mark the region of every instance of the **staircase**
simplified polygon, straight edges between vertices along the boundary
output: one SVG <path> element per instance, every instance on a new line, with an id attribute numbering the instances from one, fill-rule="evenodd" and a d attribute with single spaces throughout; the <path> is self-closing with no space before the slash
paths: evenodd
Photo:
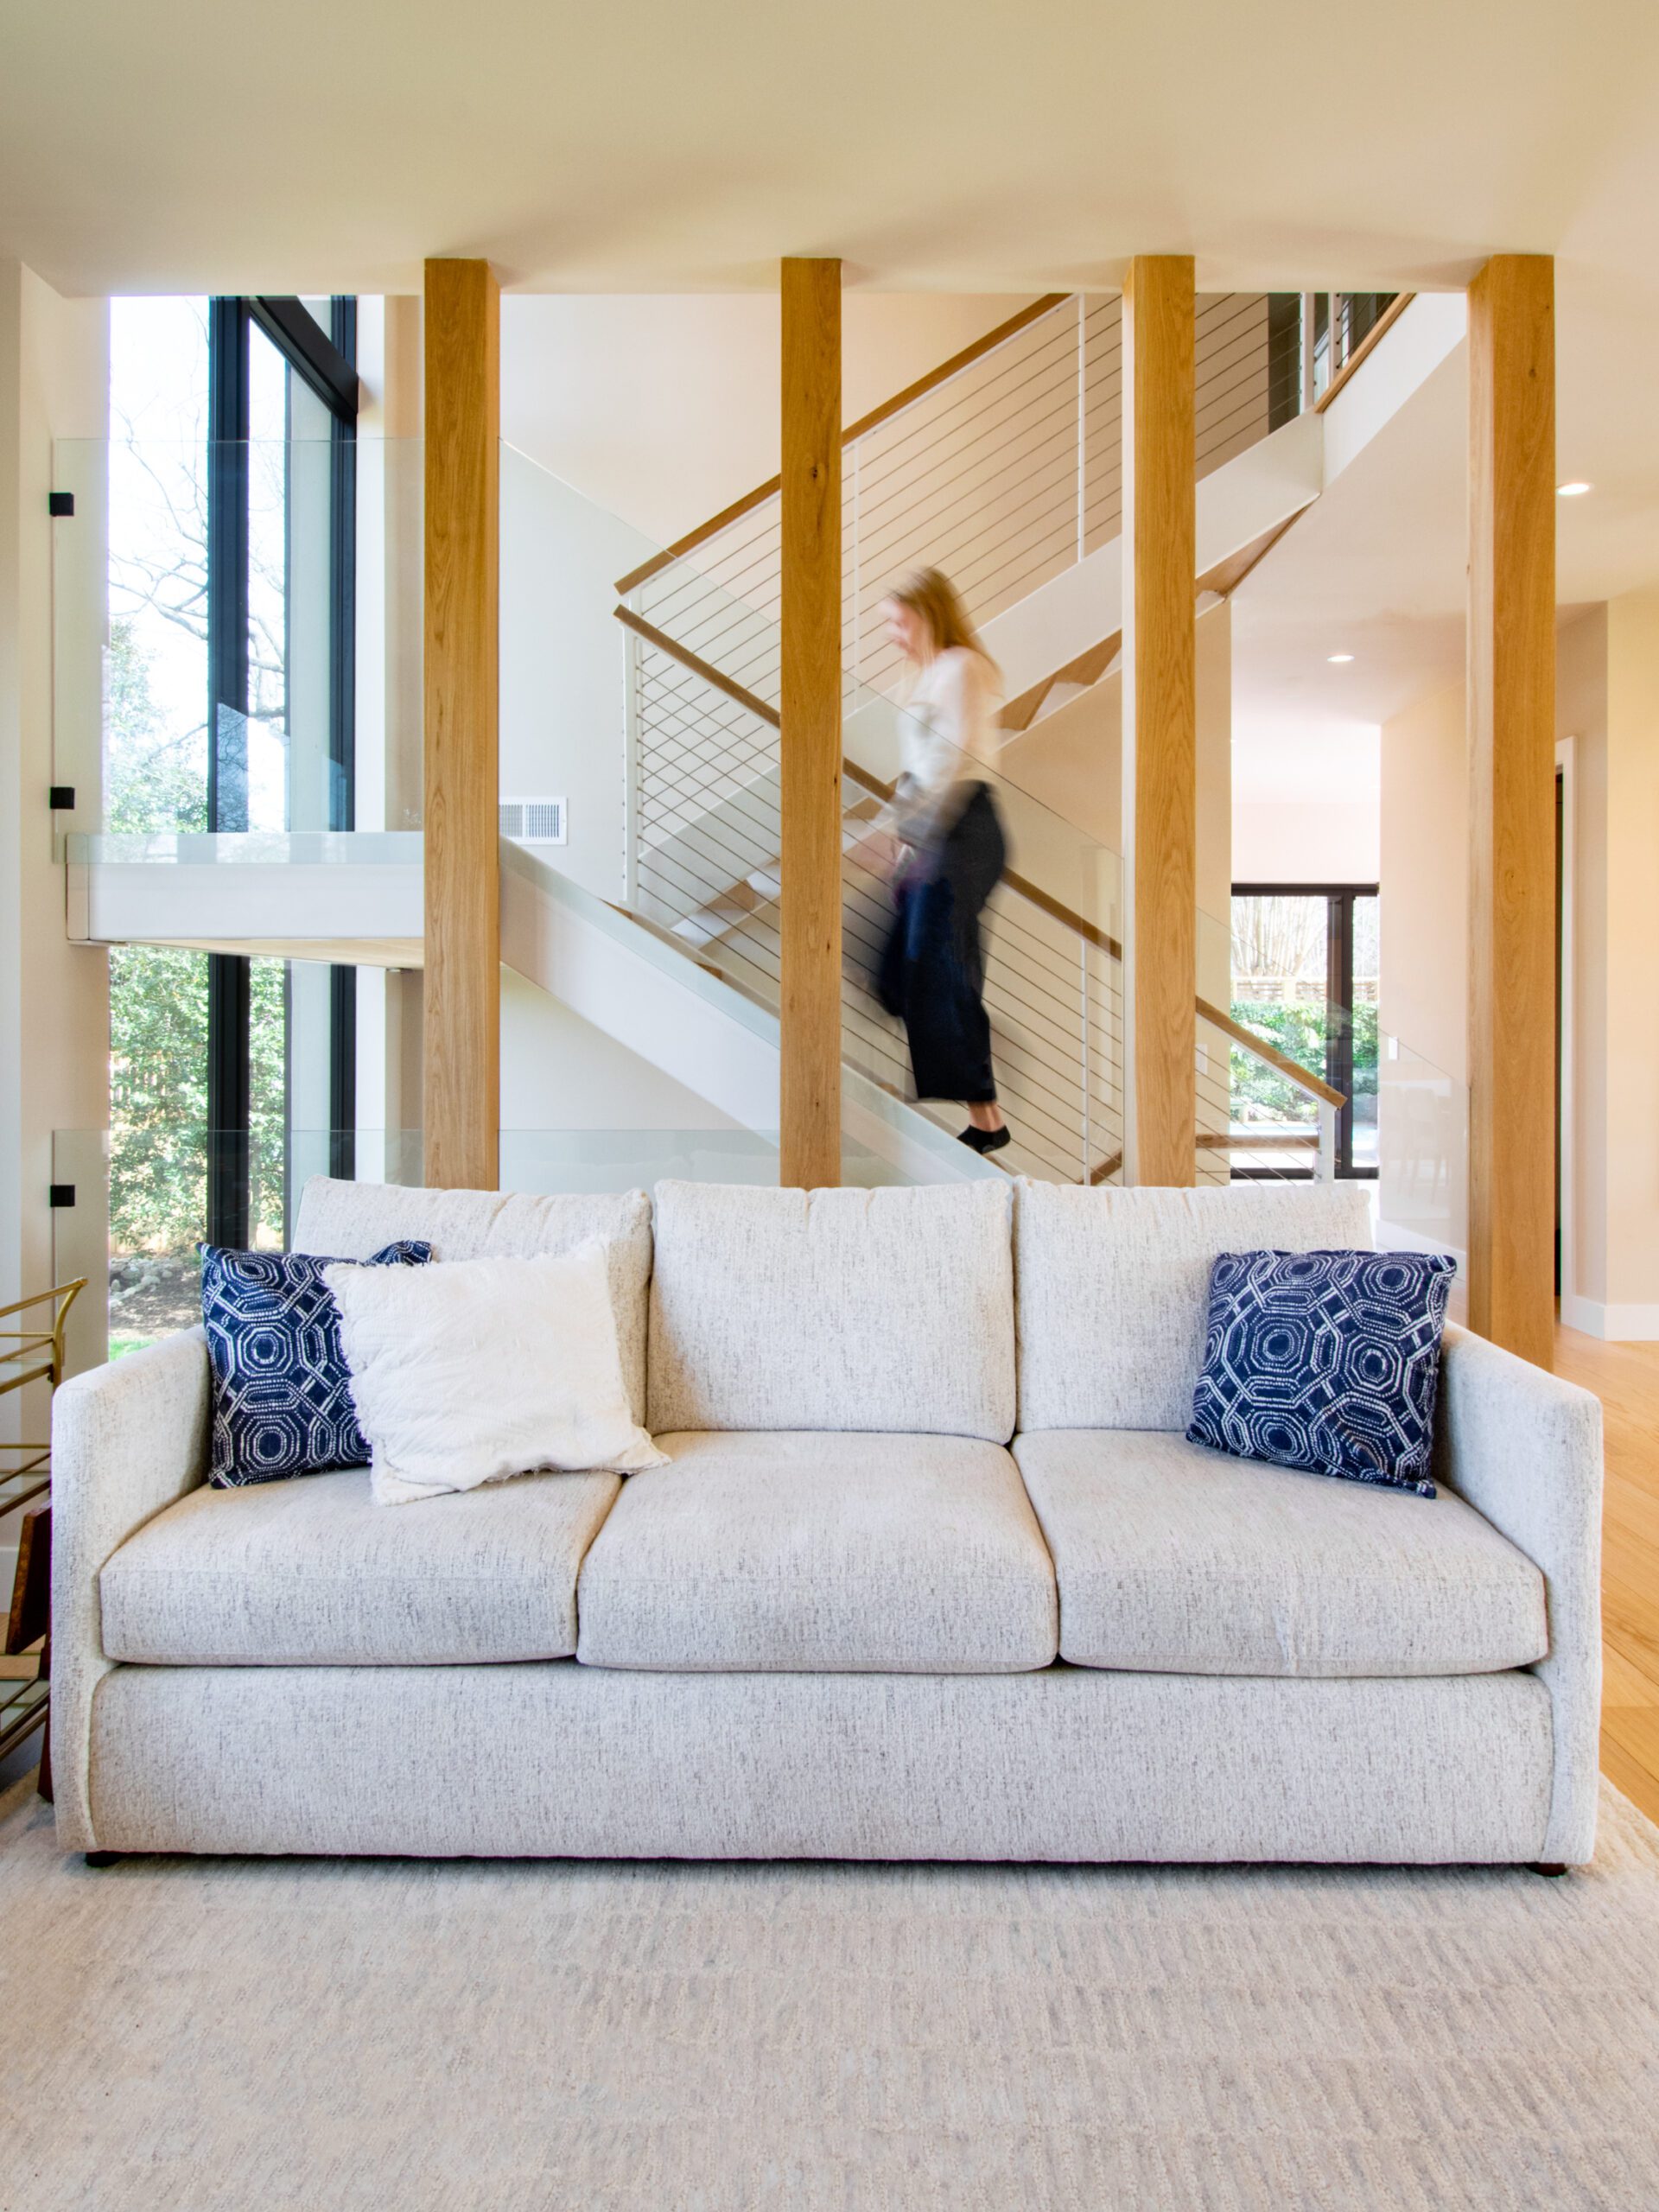
<path id="1" fill-rule="evenodd" d="M 897 1100 L 911 1096 L 906 1039 L 870 988 L 891 911 L 887 888 L 861 861 L 860 846 L 898 768 L 900 668 L 883 634 L 880 605 L 895 575 L 929 561 L 957 582 L 1006 677 L 1005 731 L 1023 740 L 1113 676 L 1121 647 L 1121 308 L 1116 299 L 1053 296 L 1035 303 L 849 428 L 843 435 L 843 1063 Z M 628 664 L 627 906 L 761 1007 L 776 1010 L 779 991 L 779 772 L 780 531 L 779 484 L 772 479 L 617 582 Z M 1011 1172 L 1089 1185 L 1117 1179 L 1122 1167 L 1123 1078 L 1118 857 L 1022 788 L 1014 753 L 997 785 L 1014 864 L 987 910 L 987 995 L 1000 1092 L 1014 1141 L 997 1159 Z M 1298 411 L 1300 366 L 1276 342 L 1268 296 L 1203 298 L 1197 318 L 1198 598 L 1231 591 L 1320 490 L 1319 421 Z M 1258 1042 L 1201 1000 L 1198 1179 L 1224 1180 L 1241 1156 L 1229 1133 L 1230 1052 Z M 1309 1165 L 1313 1139 L 1306 1131 L 1254 1160 L 1259 1170 Z M 915 1110 L 954 1130 L 961 1109 L 922 1103 Z M 1319 1079 L 1300 1069 L 1311 1096 L 1330 1103 Z"/>
<path id="2" fill-rule="evenodd" d="M 1118 856 L 1029 789 L 1029 753 L 1109 702 L 1122 632 L 1118 302 L 1058 296 L 1038 302 L 849 429 L 844 476 L 843 1103 L 859 1179 L 950 1179 L 1020 1172 L 1045 1179 L 1096 1185 L 1121 1176 L 1125 1083 Z M 501 950 L 509 965 L 756 1134 L 776 1137 L 779 994 L 779 502 L 774 480 L 620 580 L 626 662 L 626 888 L 617 906 L 581 890 L 547 861 L 503 842 Z M 961 1109 L 912 1101 L 905 1039 L 869 988 L 890 906 L 860 848 L 898 767 L 902 710 L 877 610 L 896 572 L 934 559 L 963 586 L 1007 679 L 1005 772 L 996 780 L 1013 863 L 987 914 L 987 992 L 1000 1087 L 1015 1142 L 989 1162 L 954 1141 Z M 404 832 L 70 840 L 68 934 L 78 941 L 187 945 L 302 960 L 414 967 L 423 959 L 422 838 Z M 1324 422 L 1286 382 L 1272 302 L 1254 295 L 1199 302 L 1196 599 L 1230 593 L 1324 487 Z M 1332 1090 L 1199 996 L 1195 1173 L 1201 1182 L 1236 1173 L 1327 1172 Z M 1230 1122 L 1233 1054 L 1275 1068 L 1303 1100 L 1306 1118 L 1243 1135 Z M 1421 382 L 1458 334 L 1427 300 L 1404 360 Z M 1350 427 L 1333 442 L 1351 459 L 1362 441 Z M 1213 965 L 1217 996 L 1226 996 L 1225 947 Z"/>

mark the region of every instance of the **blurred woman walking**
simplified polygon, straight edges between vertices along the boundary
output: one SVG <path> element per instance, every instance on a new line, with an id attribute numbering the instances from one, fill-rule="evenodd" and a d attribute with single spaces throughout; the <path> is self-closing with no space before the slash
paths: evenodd
<path id="1" fill-rule="evenodd" d="M 996 718 L 999 676 L 949 582 L 938 569 L 923 569 L 893 590 L 883 604 L 889 635 L 916 672 L 902 728 L 902 769 L 884 825 L 900 843 L 892 878 L 896 918 L 881 962 L 878 991 L 885 1007 L 905 1022 L 918 1096 L 963 1101 L 969 1120 L 959 1140 L 982 1154 L 1000 1149 L 1011 1141 L 996 1096 L 989 1023 L 984 1007 L 980 915 L 1006 866 L 1005 837 L 988 780 L 999 742 Z"/>

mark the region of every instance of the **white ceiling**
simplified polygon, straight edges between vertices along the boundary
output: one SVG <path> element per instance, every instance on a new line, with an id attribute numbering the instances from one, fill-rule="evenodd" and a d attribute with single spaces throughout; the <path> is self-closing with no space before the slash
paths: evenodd
<path id="1" fill-rule="evenodd" d="M 1160 7 L 972 0 L 821 0 L 810 8 L 769 0 L 637 0 L 626 9 L 575 0 L 13 0 L 0 14 L 0 255 L 21 257 L 61 291 L 415 290 L 426 255 L 486 255 L 521 291 L 693 292 L 771 289 L 782 253 L 836 253 L 864 289 L 1004 292 L 1116 286 L 1135 251 L 1192 251 L 1201 288 L 1458 288 L 1493 249 L 1557 256 L 1560 474 L 1591 479 L 1596 494 L 1562 511 L 1561 596 L 1591 599 L 1659 577 L 1659 8 L 1647 0 L 1396 0 L 1388 7 L 1181 0 Z M 1239 595 L 1240 710 L 1245 727 L 1269 690 L 1282 726 L 1369 725 L 1461 665 L 1463 371 L 1448 364 L 1391 441 L 1380 440 Z M 1357 656 L 1345 671 L 1325 664 L 1338 644 Z"/>
<path id="2" fill-rule="evenodd" d="M 22 256 L 60 290 L 414 289 L 424 255 L 487 254 L 512 284 L 535 290 L 739 289 L 771 284 L 780 253 L 839 253 L 855 280 L 890 288 L 1005 290 L 1115 284 L 1134 251 L 1194 251 L 1203 287 L 1456 285 L 1495 247 L 1557 251 L 1571 264 L 1585 310 L 1618 317 L 1633 279 L 1650 301 L 1659 264 L 1655 130 L 1659 13 L 1648 0 L 1393 0 L 1389 7 L 1182 0 L 1160 7 L 972 0 L 821 0 L 810 8 L 766 0 L 636 0 L 626 8 L 579 0 L 11 0 L 0 18 L 0 252 Z"/>
<path id="3" fill-rule="evenodd" d="M 1336 741 L 1343 732 L 1374 728 L 1440 685 L 1460 681 L 1464 667 L 1466 524 L 1466 347 L 1460 344 L 1298 521 L 1234 594 L 1234 729 L 1241 745 L 1322 734 Z M 1352 662 L 1332 666 L 1330 654 L 1352 653 Z"/>
<path id="4" fill-rule="evenodd" d="M 1460 343 L 1298 521 L 1238 588 L 1233 598 L 1235 788 L 1241 797 L 1270 799 L 1315 784 L 1329 798 L 1357 797 L 1374 787 L 1376 728 L 1437 690 L 1465 682 L 1467 520 L 1467 347 Z M 1642 454 L 1609 452 L 1593 424 L 1579 438 L 1560 437 L 1558 480 L 1591 480 L 1589 495 L 1557 500 L 1557 601 L 1563 609 L 1659 581 L 1655 494 Z"/>

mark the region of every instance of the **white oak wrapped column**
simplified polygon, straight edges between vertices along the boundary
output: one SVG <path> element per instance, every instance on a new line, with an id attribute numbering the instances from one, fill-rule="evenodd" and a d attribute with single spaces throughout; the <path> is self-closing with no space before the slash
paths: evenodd
<path id="1" fill-rule="evenodd" d="M 1132 260 L 1123 300 L 1123 553 L 1122 744 L 1125 948 L 1124 1025 L 1127 1065 L 1125 1181 L 1189 1186 L 1196 1179 L 1196 760 L 1194 399 L 1194 271 L 1190 256 L 1137 256 Z"/>
<path id="2" fill-rule="evenodd" d="M 781 653 L 780 809 L 781 812 L 780 1183 L 806 1188 L 837 1185 L 841 1179 L 841 264 L 838 260 L 787 258 L 782 262 Z"/>
<path id="3" fill-rule="evenodd" d="M 1468 701 L 1471 782 L 1469 1313 L 1473 1329 L 1545 1369 L 1553 1359 L 1555 1110 L 1554 596 L 1554 346 L 1553 260 L 1542 256 L 1495 255 L 1469 287 L 1470 484 Z"/>
<path id="4" fill-rule="evenodd" d="M 424 1179 L 429 1186 L 496 1188 L 499 1177 L 499 283 L 485 261 L 432 260 L 425 264 L 424 769 Z"/>

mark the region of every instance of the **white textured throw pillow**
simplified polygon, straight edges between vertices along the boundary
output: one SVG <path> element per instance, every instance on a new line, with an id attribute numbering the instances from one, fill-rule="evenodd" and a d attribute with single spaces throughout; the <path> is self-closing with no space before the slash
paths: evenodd
<path id="1" fill-rule="evenodd" d="M 372 1449 L 372 1491 L 378 1503 L 407 1503 L 542 1469 L 632 1471 L 664 1464 L 664 1457 L 632 1419 L 621 1373 L 604 1241 L 594 1237 L 566 1255 L 437 1263 L 418 1270 L 331 1265 L 323 1274 L 340 1309 L 342 1338 L 359 1421 Z M 422 1278 L 423 1296 L 361 1294 L 365 1279 Z"/>

